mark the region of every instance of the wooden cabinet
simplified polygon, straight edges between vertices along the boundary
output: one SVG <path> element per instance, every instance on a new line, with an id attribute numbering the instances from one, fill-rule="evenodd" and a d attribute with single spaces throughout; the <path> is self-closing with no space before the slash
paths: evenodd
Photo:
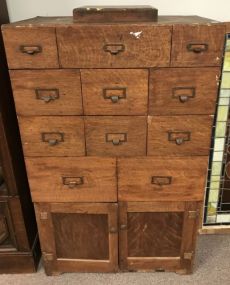
<path id="1" fill-rule="evenodd" d="M 191 273 L 194 258 L 199 208 L 203 200 L 213 120 L 215 112 L 225 32 L 225 25 L 205 18 L 197 17 L 159 16 L 158 21 L 150 21 L 146 13 L 146 21 L 134 21 L 132 12 L 125 8 L 126 22 L 119 21 L 123 14 L 116 18 L 108 15 L 120 12 L 108 9 L 82 8 L 74 11 L 75 20 L 71 17 L 40 17 L 4 26 L 3 31 L 21 136 L 32 198 L 35 204 L 38 226 L 46 272 L 50 275 L 65 272 L 114 272 L 119 270 L 142 271 L 174 271 L 180 273 Z M 140 9 L 141 19 L 145 13 Z"/>

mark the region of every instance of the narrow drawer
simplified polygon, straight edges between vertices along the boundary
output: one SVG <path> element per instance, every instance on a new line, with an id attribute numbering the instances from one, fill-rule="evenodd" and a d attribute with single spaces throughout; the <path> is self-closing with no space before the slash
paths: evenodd
<path id="1" fill-rule="evenodd" d="M 90 116 L 85 117 L 86 144 L 86 149 L 87 155 L 112 156 L 131 156 L 146 155 L 146 117 L 140 116 L 136 117 L 122 116 L 110 117 L 112 116 L 102 116 L 98 117 Z"/>
<path id="2" fill-rule="evenodd" d="M 96 70 L 88 69 L 81 70 L 82 87 L 84 103 L 84 113 L 87 115 L 147 115 L 148 88 L 148 70 L 128 69 L 98 69 Z"/>
<path id="3" fill-rule="evenodd" d="M 220 66 L 222 62 L 222 54 L 224 45 L 225 35 L 225 24 L 207 24 L 202 25 L 174 25 L 173 29 L 172 52 L 171 65 L 176 67 L 181 66 Z"/>
<path id="4" fill-rule="evenodd" d="M 201 201 L 203 200 L 206 175 L 208 164 L 208 156 L 202 156 L 200 157 L 186 157 L 182 158 L 178 157 L 177 158 L 163 157 L 130 158 L 118 159 L 118 197 L 119 201 L 189 201 Z"/>
<path id="5" fill-rule="evenodd" d="M 85 154 L 84 125 L 83 118 L 81 117 L 65 116 L 61 117 L 55 116 L 42 116 L 38 117 L 18 117 L 24 154 L 26 156 L 84 156 Z"/>
<path id="6" fill-rule="evenodd" d="M 148 149 L 147 151 L 148 155 L 174 155 L 178 156 L 193 155 L 209 155 L 211 131 L 212 130 L 213 116 L 204 115 L 202 116 L 192 116 L 159 116 L 149 117 L 148 124 Z"/>
<path id="7" fill-rule="evenodd" d="M 152 69 L 150 73 L 150 82 L 149 105 L 149 113 L 152 115 L 166 115 L 195 114 L 215 114 L 216 100 L 219 82 L 220 70 L 218 67 L 212 67 L 210 68 L 172 68 Z M 164 82 L 167 81 L 167 84 Z"/>
<path id="8" fill-rule="evenodd" d="M 76 70 L 11 70 L 10 73 L 17 114 L 22 115 L 82 115 L 82 102 L 81 91 L 80 72 Z"/>
<path id="9" fill-rule="evenodd" d="M 41 68 L 58 68 L 59 66 L 56 41 L 55 28 L 51 27 L 13 27 L 3 27 L 3 35 L 7 58 L 9 69 L 21 69 L 28 68 L 32 69 Z"/>
<path id="10" fill-rule="evenodd" d="M 95 158 L 83 157 L 79 158 L 73 157 L 67 157 L 57 158 L 54 157 L 50 158 L 26 158 L 26 164 L 31 192 L 33 201 L 37 202 L 110 202 L 117 201 L 116 160 L 111 158 Z"/>
<path id="11" fill-rule="evenodd" d="M 65 27 L 57 27 L 57 40 L 61 67 L 66 68 L 110 68 L 114 67 L 119 68 L 144 67 L 169 66 L 171 45 L 171 26 L 163 25 L 159 26 L 148 24 L 143 24 L 137 25 L 133 24 L 99 25 L 91 25 L 84 24 Z"/>

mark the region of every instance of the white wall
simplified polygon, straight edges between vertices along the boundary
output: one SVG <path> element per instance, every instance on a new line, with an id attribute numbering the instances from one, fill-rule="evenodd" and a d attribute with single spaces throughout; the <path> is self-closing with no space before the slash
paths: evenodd
<path id="1" fill-rule="evenodd" d="M 7 0 L 11 21 L 16 21 L 37 16 L 67 16 L 72 15 L 72 10 L 78 6 L 91 5 L 151 5 L 157 7 L 159 10 L 159 14 L 164 15 L 197 15 L 221 21 L 230 21 L 230 0 L 141 0 L 113 0 L 107 1 L 91 0 Z"/>

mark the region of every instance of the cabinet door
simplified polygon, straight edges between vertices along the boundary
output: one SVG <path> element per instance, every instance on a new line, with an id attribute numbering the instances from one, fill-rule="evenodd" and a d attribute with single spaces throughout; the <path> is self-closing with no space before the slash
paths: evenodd
<path id="1" fill-rule="evenodd" d="M 117 271 L 118 257 L 117 211 L 117 203 L 63 203 L 36 203 L 35 206 L 43 257 L 47 274 L 52 275 L 63 272 L 112 272 Z"/>
<path id="2" fill-rule="evenodd" d="M 184 274 L 191 272 L 193 259 L 197 228 L 199 203 L 193 202 L 145 202 L 121 202 L 119 205 L 119 246 L 120 266 L 122 270 L 139 271 L 173 271 Z"/>

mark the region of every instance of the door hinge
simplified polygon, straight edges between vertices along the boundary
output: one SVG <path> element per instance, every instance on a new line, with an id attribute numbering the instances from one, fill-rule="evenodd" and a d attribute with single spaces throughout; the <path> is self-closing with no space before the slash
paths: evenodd
<path id="1" fill-rule="evenodd" d="M 48 218 L 48 212 L 41 212 L 40 215 L 40 219 L 43 220 L 47 220 Z"/>
<path id="2" fill-rule="evenodd" d="M 193 219 L 197 218 L 199 216 L 199 212 L 197 211 L 188 211 L 188 218 Z"/>
<path id="3" fill-rule="evenodd" d="M 184 259 L 191 260 L 193 257 L 194 252 L 185 252 L 184 255 Z"/>
<path id="4" fill-rule="evenodd" d="M 43 252 L 43 257 L 44 261 L 53 261 L 54 259 L 54 255 L 51 253 L 49 253 Z"/>

